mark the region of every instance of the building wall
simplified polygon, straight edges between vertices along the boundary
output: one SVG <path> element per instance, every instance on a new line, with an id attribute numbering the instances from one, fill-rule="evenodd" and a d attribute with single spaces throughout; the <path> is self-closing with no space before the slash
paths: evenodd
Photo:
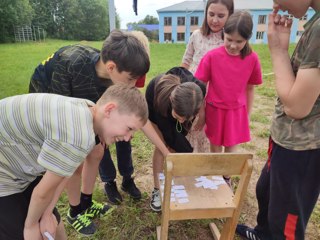
<path id="1" fill-rule="evenodd" d="M 164 37 L 164 33 L 171 33 L 172 39 L 174 42 L 187 43 L 192 32 L 196 29 L 200 28 L 203 21 L 203 17 L 204 17 L 203 11 L 199 12 L 163 12 L 159 13 L 159 42 L 163 44 L 166 40 Z M 191 17 L 198 17 L 198 25 L 196 26 L 192 26 L 190 25 Z M 183 26 L 178 26 L 178 17 L 185 17 L 185 25 Z M 164 21 L 165 17 L 171 17 L 171 26 L 166 26 L 164 25 Z M 178 33 L 184 33 L 185 35 L 185 41 L 178 41 L 177 37 Z"/>
<path id="2" fill-rule="evenodd" d="M 189 38 L 192 32 L 196 29 L 200 28 L 202 24 L 204 17 L 204 11 L 195 11 L 191 12 L 162 12 L 158 13 L 159 17 L 159 42 L 163 43 L 167 41 L 164 37 L 164 33 L 171 33 L 171 40 L 176 43 L 188 43 Z M 267 43 L 267 33 L 268 15 L 271 13 L 272 9 L 267 9 L 265 10 L 254 10 L 250 11 L 252 16 L 254 25 L 253 28 L 253 33 L 250 42 L 254 44 L 259 43 Z M 291 30 L 290 42 L 294 43 L 298 41 L 303 31 L 303 25 L 313 16 L 315 12 L 313 9 L 309 9 L 306 15 L 306 19 L 304 20 L 293 18 L 293 24 Z M 164 17 L 172 17 L 172 26 L 164 26 Z M 177 22 L 178 17 L 185 17 L 185 26 L 178 26 Z M 198 26 L 190 26 L 191 17 L 198 17 Z M 184 41 L 178 41 L 178 33 L 184 33 Z M 264 22 L 258 25 L 259 16 L 264 16 L 262 15 L 266 16 Z"/>

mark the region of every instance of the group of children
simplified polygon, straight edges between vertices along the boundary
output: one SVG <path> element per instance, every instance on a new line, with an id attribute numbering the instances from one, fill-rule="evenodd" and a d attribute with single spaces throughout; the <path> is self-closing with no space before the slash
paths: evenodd
<path id="1" fill-rule="evenodd" d="M 233 0 L 208 0 L 202 28 L 192 34 L 180 67 L 175 67 L 151 80 L 147 86 L 145 98 L 135 86 L 142 88 L 150 65 L 148 43 L 144 37 L 136 33 L 113 31 L 104 42 L 101 51 L 87 46 L 77 45 L 63 47 L 37 67 L 30 82 L 30 94 L 6 98 L 0 101 L 0 229 L 0 239 L 46 239 L 47 232 L 57 239 L 67 239 L 58 211 L 55 206 L 62 191 L 66 188 L 70 207 L 66 220 L 81 234 L 90 235 L 97 231 L 92 219 L 108 212 L 110 205 L 95 202 L 91 197 L 98 172 L 105 183 L 105 190 L 110 203 L 119 204 L 122 200 L 115 181 L 116 173 L 108 148 L 109 144 L 116 143 L 118 167 L 123 179 L 121 188 L 135 199 L 141 199 L 141 194 L 134 182 L 130 140 L 134 132 L 141 129 L 154 145 L 153 162 L 154 185 L 150 205 L 154 211 L 162 211 L 157 176 L 162 171 L 164 158 L 170 152 L 187 152 L 200 151 L 206 140 L 210 143 L 210 152 L 236 152 L 238 144 L 250 141 L 249 121 L 254 97 L 254 86 L 262 83 L 261 68 L 257 54 L 253 52 L 249 44 L 253 28 L 251 15 L 245 11 L 234 11 Z M 257 196 L 259 205 L 258 224 L 254 229 L 241 224 L 237 228 L 238 234 L 248 239 L 304 239 L 305 228 L 320 191 L 319 157 L 320 151 L 319 118 L 318 99 L 320 91 L 319 78 L 320 57 L 318 42 L 320 31 L 320 0 L 289 1 L 277 0 L 274 4 L 274 12 L 269 15 L 268 40 L 275 77 L 278 99 L 271 129 L 269 158 L 257 184 Z M 288 54 L 291 20 L 278 14 L 278 10 L 286 10 L 295 17 L 302 17 L 310 6 L 318 13 L 310 20 L 291 60 Z M 231 185 L 230 176 L 224 176 L 227 183 Z M 204 128 L 205 137 L 199 134 Z M 194 150 L 195 145 L 201 146 Z"/>

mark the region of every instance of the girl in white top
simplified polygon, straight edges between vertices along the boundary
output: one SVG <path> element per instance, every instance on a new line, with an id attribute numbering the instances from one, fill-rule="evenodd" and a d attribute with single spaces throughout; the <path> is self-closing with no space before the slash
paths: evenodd
<path id="1" fill-rule="evenodd" d="M 200 29 L 195 30 L 190 37 L 185 53 L 183 57 L 181 66 L 186 68 L 194 74 L 202 57 L 210 50 L 218 47 L 223 45 L 222 32 L 224 26 L 228 18 L 234 11 L 234 7 L 233 0 L 209 0 L 207 3 L 205 13 L 205 18 L 202 25 Z"/>
<path id="2" fill-rule="evenodd" d="M 185 53 L 183 57 L 181 66 L 186 68 L 194 74 L 198 67 L 199 63 L 202 58 L 208 51 L 223 45 L 223 28 L 228 18 L 234 11 L 234 5 L 233 0 L 208 0 L 206 7 L 205 14 L 205 18 L 200 29 L 195 30 L 190 37 Z M 189 136 L 188 134 L 189 141 L 193 147 L 195 152 L 210 152 L 209 147 L 209 142 L 205 135 L 203 131 L 190 131 Z M 195 122 L 198 120 L 196 118 Z"/>

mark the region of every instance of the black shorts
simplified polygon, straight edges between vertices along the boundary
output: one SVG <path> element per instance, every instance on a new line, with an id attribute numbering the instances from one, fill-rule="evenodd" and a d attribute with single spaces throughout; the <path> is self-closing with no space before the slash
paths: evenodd
<path id="1" fill-rule="evenodd" d="M 27 215 L 30 201 L 33 190 L 38 184 L 42 177 L 42 176 L 36 178 L 27 188 L 24 192 L 19 193 L 3 197 L 0 197 L 0 239 L 7 240 L 5 239 L 23 240 L 23 233 L 25 220 Z M 58 210 L 55 208 L 52 213 L 56 216 L 58 223 L 60 222 L 60 216 Z"/>

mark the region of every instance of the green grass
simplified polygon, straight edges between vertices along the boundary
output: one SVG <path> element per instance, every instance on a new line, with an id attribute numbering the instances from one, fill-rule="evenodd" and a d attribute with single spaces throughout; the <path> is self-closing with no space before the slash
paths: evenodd
<path id="1" fill-rule="evenodd" d="M 0 64 L 1 68 L 0 75 L 0 99 L 13 95 L 27 93 L 30 78 L 36 66 L 54 52 L 60 47 L 76 43 L 73 41 L 65 41 L 48 39 L 46 42 L 36 43 L 0 44 Z M 143 188 L 143 199 L 138 202 L 131 201 L 124 193 L 124 203 L 116 208 L 106 216 L 96 222 L 100 230 L 90 239 L 110 239 L 114 240 L 131 239 L 156 239 L 156 234 L 155 227 L 160 224 L 160 214 L 152 212 L 149 206 L 150 195 L 152 188 Z M 147 77 L 148 82 L 157 75 L 165 72 L 172 67 L 180 65 L 185 48 L 185 44 L 161 44 L 151 43 L 151 67 Z M 132 141 L 133 156 L 135 167 L 135 175 L 138 176 L 150 175 L 146 178 L 145 186 L 152 186 L 152 178 L 151 163 L 153 147 L 142 133 L 138 132 Z M 194 220 L 192 221 L 186 221 L 172 222 L 169 229 L 170 239 L 211 239 L 211 234 L 208 226 L 209 220 Z M 270 116 L 266 116 L 263 110 L 257 110 L 252 113 L 251 120 L 251 130 L 263 138 L 267 138 L 269 132 Z M 274 89 L 273 75 L 264 76 L 264 84 L 257 88 L 257 94 L 266 97 L 269 101 L 273 101 L 276 95 Z M 266 45 L 254 45 L 253 48 L 258 54 L 262 65 L 263 73 L 268 73 L 272 72 L 272 67 L 270 63 L 270 55 Z M 266 149 L 260 149 L 251 143 L 245 143 L 242 147 L 248 151 L 252 151 L 256 150 L 256 156 L 264 161 L 267 157 L 267 153 Z M 64 220 L 68 209 L 68 201 L 66 195 L 63 194 L 58 204 L 59 210 Z M 98 179 L 94 194 L 94 198 L 99 201 L 106 201 L 100 182 Z M 80 236 L 66 224 L 66 230 L 68 234 L 68 239 L 89 239 Z M 319 223 L 320 215 L 318 206 L 312 217 L 312 221 Z M 102 42 L 81 42 L 100 49 Z M 250 218 L 254 220 L 256 216 L 250 216 L 245 213 L 243 213 L 247 219 Z M 214 220 L 219 225 L 221 225 L 221 220 Z M 111 147 L 111 151 L 114 157 L 114 147 Z M 262 124 L 265 128 L 258 127 Z M 294 46 L 290 46 L 291 51 Z"/>
<path id="2" fill-rule="evenodd" d="M 256 122 L 262 123 L 265 124 L 270 123 L 270 118 L 269 120 L 268 116 L 263 115 L 263 113 L 260 109 L 260 111 L 257 111 L 251 114 L 250 119 L 251 121 Z"/>

